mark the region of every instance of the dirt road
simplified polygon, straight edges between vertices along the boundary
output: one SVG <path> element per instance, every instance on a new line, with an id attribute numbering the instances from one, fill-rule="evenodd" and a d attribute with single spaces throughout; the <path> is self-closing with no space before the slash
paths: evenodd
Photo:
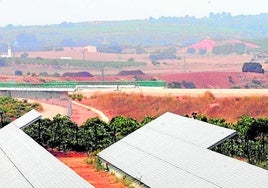
<path id="1" fill-rule="evenodd" d="M 96 113 L 101 120 L 107 123 L 109 122 L 109 119 L 104 113 L 97 109 L 83 104 L 79 103 L 75 101 L 72 101 L 72 103 L 82 107 L 90 110 Z"/>

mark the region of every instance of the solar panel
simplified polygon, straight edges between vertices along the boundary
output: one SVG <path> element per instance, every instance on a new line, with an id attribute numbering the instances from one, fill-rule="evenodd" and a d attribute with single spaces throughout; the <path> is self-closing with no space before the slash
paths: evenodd
<path id="1" fill-rule="evenodd" d="M 40 187 L 44 188 L 59 187 L 71 187 L 69 188 L 78 187 L 93 187 L 77 174 L 51 154 L 45 149 L 39 145 L 31 138 L 19 128 L 25 127 L 40 118 L 42 116 L 36 111 L 34 110 L 29 112 L 20 118 L 1 129 L 0 130 L 0 187 Z"/>
<path id="2" fill-rule="evenodd" d="M 33 109 L 34 110 L 32 110 L 15 120 L 10 124 L 17 126 L 15 127 L 17 127 L 21 129 L 22 128 L 26 127 L 30 125 L 36 121 L 41 118 L 41 114 L 37 111 Z"/>
<path id="3" fill-rule="evenodd" d="M 116 143 L 105 149 L 98 154 L 99 157 L 113 166 L 150 187 L 167 187 L 171 188 L 182 187 L 266 187 L 268 183 L 268 171 L 260 168 L 223 155 L 207 149 L 209 147 L 217 143 L 234 134 L 233 130 L 229 131 L 223 128 L 192 119 L 177 116 L 170 113 L 167 113 L 132 133 Z"/>
<path id="4" fill-rule="evenodd" d="M 167 112 L 145 126 L 145 128 L 152 129 L 175 138 L 180 139 L 184 141 L 204 148 L 210 148 L 220 143 L 230 137 L 234 136 L 237 131 L 217 126 L 201 121 L 191 118 L 184 117 L 179 115 Z"/>

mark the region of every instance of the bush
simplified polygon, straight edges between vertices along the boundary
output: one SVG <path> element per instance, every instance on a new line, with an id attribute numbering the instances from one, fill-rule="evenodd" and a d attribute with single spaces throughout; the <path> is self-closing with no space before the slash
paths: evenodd
<path id="1" fill-rule="evenodd" d="M 83 99 L 83 95 L 79 93 L 77 94 L 75 93 L 69 96 L 73 99 L 72 100 L 78 99 L 76 100 L 81 101 Z"/>
<path id="2" fill-rule="evenodd" d="M 13 73 L 17 76 L 19 76 L 23 75 L 21 70 L 15 70 L 15 73 Z"/>
<path id="3" fill-rule="evenodd" d="M 242 72 L 251 72 L 260 73 L 264 73 L 264 69 L 262 69 L 262 65 L 260 63 L 250 62 L 248 63 L 244 63 L 242 68 Z"/>
<path id="4" fill-rule="evenodd" d="M 29 54 L 25 52 L 26 53 L 21 54 L 21 58 L 28 58 L 28 56 Z"/>
<path id="5" fill-rule="evenodd" d="M 179 82 L 172 82 L 168 84 L 168 88 L 182 88 L 181 83 Z"/>
<path id="6" fill-rule="evenodd" d="M 62 77 L 93 77 L 93 75 L 88 72 L 67 72 L 63 74 Z"/>
<path id="7" fill-rule="evenodd" d="M 195 84 L 192 82 L 187 82 L 183 80 L 182 84 L 184 88 L 191 89 L 196 88 Z"/>

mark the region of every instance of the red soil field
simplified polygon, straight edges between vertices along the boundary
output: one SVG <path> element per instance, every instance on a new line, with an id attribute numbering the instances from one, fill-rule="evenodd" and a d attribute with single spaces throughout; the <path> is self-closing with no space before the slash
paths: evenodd
<path id="1" fill-rule="evenodd" d="M 195 84 L 197 88 L 226 88 L 239 87 L 244 88 L 246 85 L 253 86 L 253 80 L 257 80 L 264 85 L 268 85 L 268 74 L 249 73 L 227 72 L 196 72 L 192 73 L 183 73 L 163 74 L 158 76 L 158 79 L 167 81 L 168 83 L 178 81 L 176 82 L 181 82 L 184 80 L 188 82 L 190 81 L 194 83 Z"/>
<path id="2" fill-rule="evenodd" d="M 216 42 L 212 40 L 208 39 L 205 39 L 201 41 L 190 46 L 189 48 L 193 48 L 197 50 L 205 49 L 209 51 L 213 51 L 211 50 L 216 46 Z"/>
<path id="3" fill-rule="evenodd" d="M 102 171 L 95 171 L 94 166 L 86 163 L 87 155 L 86 153 L 79 153 L 73 152 L 65 153 L 63 152 L 49 151 L 62 162 L 68 166 L 84 179 L 95 187 L 98 188 L 125 188 L 125 187 L 122 183 L 118 182 L 114 176 L 106 172 Z"/>

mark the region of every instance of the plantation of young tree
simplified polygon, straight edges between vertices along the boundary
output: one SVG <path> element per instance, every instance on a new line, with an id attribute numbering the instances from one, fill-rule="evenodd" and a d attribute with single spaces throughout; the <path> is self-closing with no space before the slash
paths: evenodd
<path id="1" fill-rule="evenodd" d="M 93 152 L 101 150 L 107 147 L 131 133 L 156 118 L 147 116 L 140 122 L 132 118 L 124 116 L 115 116 L 108 124 L 97 118 L 90 118 L 79 127 L 67 116 L 63 116 L 59 114 L 52 119 L 44 118 L 23 130 L 37 142 L 44 147 L 48 149 L 53 149 L 61 151 L 76 151 Z M 213 150 L 232 157 L 242 159 L 252 164 L 268 169 L 268 117 L 262 118 L 255 118 L 248 116 L 243 116 L 235 123 L 226 122 L 224 118 L 208 118 L 204 115 L 200 114 L 195 115 L 196 119 L 224 127 L 237 130 L 237 134 L 234 138 L 230 139 L 213 149 Z M 12 114 L 23 109 L 23 113 L 37 107 L 37 105 L 31 105 L 26 102 L 4 97 L 0 97 L 0 102 L 2 109 L 6 111 L 5 115 L 5 119 L 11 119 L 15 117 L 19 117 L 22 114 Z M 10 106 L 10 101 L 17 105 Z M 13 111 L 10 110 L 11 107 Z"/>

